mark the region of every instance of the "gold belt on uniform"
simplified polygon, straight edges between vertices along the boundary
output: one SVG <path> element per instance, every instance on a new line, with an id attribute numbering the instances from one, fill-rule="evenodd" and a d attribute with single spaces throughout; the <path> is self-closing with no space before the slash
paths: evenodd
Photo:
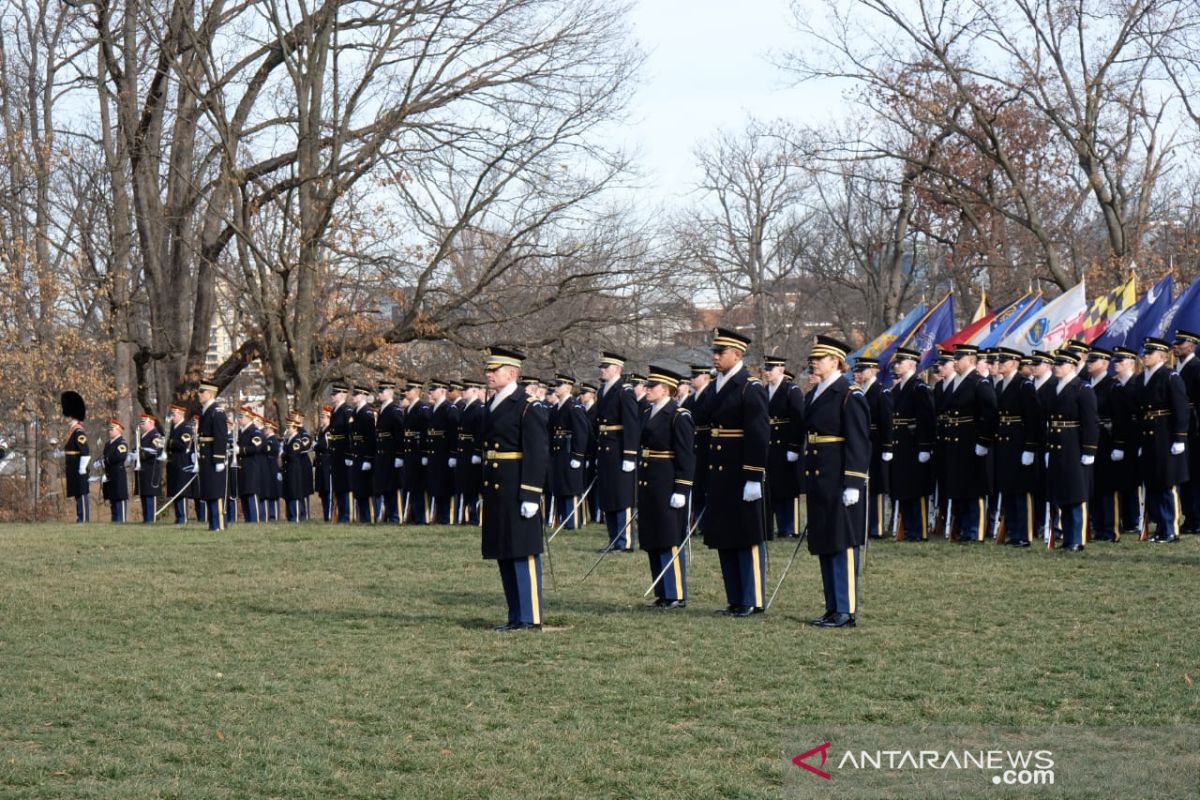
<path id="1" fill-rule="evenodd" d="M 1170 409 L 1152 409 L 1142 413 L 1142 419 L 1155 419 L 1171 415 Z"/>
<path id="2" fill-rule="evenodd" d="M 771 426 L 789 424 L 790 420 L 786 418 L 770 418 L 769 421 Z"/>
<path id="3" fill-rule="evenodd" d="M 941 421 L 948 426 L 956 426 L 962 424 L 974 422 L 974 417 L 968 416 L 947 416 Z"/>
<path id="4" fill-rule="evenodd" d="M 641 457 L 646 458 L 670 459 L 675 457 L 675 453 L 672 451 L 661 451 L 645 449 L 641 449 Z"/>
<path id="5" fill-rule="evenodd" d="M 199 436 L 197 439 L 198 442 L 203 444 L 207 443 L 211 443 L 215 441 L 215 437 L 209 436 Z"/>
<path id="6" fill-rule="evenodd" d="M 809 434 L 806 441 L 810 444 L 826 444 L 841 443 L 847 441 L 844 437 L 832 435 L 827 435 Z"/>
<path id="7" fill-rule="evenodd" d="M 730 429 L 715 427 L 711 431 L 711 436 L 714 438 L 740 438 L 744 436 L 744 429 Z"/>
<path id="8" fill-rule="evenodd" d="M 1064 429 L 1077 428 L 1081 425 L 1079 421 L 1049 421 L 1048 424 L 1049 428 L 1054 429 Z"/>
<path id="9" fill-rule="evenodd" d="M 76 456 L 81 455 L 81 451 L 64 451 L 64 454 L 70 456 Z"/>
<path id="10" fill-rule="evenodd" d="M 599 432 L 602 433 L 617 432 L 623 430 L 623 425 L 599 425 Z"/>
<path id="11" fill-rule="evenodd" d="M 485 452 L 485 460 L 495 461 L 500 460 L 519 460 L 523 459 L 523 453 L 516 451 L 496 451 L 490 450 Z"/>
<path id="12" fill-rule="evenodd" d="M 1023 417 L 1019 415 L 999 415 L 999 422 L 1002 424 L 1019 424 L 1023 422 Z"/>

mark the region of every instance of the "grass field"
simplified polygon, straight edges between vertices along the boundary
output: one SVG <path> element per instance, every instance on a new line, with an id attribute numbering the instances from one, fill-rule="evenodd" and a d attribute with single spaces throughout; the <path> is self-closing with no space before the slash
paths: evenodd
<path id="1" fill-rule="evenodd" d="M 803 551 L 770 613 L 746 619 L 713 617 L 724 601 L 715 554 L 696 548 L 689 608 L 674 613 L 646 610 L 641 595 L 649 581 L 645 555 L 614 555 L 583 585 L 578 584 L 603 536 L 599 528 L 564 533 L 553 542 L 557 591 L 546 571 L 546 631 L 506 635 L 490 630 L 506 616 L 496 566 L 479 558 L 478 534 L 472 529 L 239 525 L 223 535 L 188 526 L 0 526 L 0 798 L 162 798 L 777 797 L 788 793 L 796 727 L 810 724 L 1070 726 L 1173 725 L 1198 721 L 1200 593 L 1196 592 L 1200 542 L 1194 537 L 1179 545 L 1095 544 L 1082 554 L 945 544 L 874 544 L 868 557 L 857 630 L 822 630 L 804 624 L 823 609 L 816 560 Z M 773 542 L 770 587 L 793 547 Z"/>

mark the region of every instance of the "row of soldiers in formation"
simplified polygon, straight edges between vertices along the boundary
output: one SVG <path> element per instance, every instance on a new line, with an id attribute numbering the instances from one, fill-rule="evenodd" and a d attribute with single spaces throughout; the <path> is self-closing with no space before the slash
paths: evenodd
<path id="1" fill-rule="evenodd" d="M 1173 344 L 1151 338 L 1140 353 L 1118 348 L 1111 352 L 1073 341 L 1054 353 L 960 347 L 939 354 L 933 389 L 915 374 L 922 353 L 901 348 L 893 359 L 894 386 L 882 389 L 876 361 L 858 359 L 853 384 L 845 378 L 847 345 L 819 336 L 809 358 L 809 387 L 795 385 L 782 358 L 766 357 L 759 381 L 740 360 L 750 339 L 720 328 L 713 339 L 713 364 L 692 366 L 691 392 L 677 400 L 688 379 L 660 366 L 636 386 L 623 380 L 624 357 L 605 352 L 598 361 L 600 386 L 577 385 L 571 376 L 557 376 L 549 399 L 535 380 L 493 386 L 495 374 L 519 369 L 523 356 L 496 347 L 490 351 L 486 384 L 440 382 L 406 385 L 397 404 L 392 383 L 378 385 L 379 409 L 371 408 L 368 388 L 335 382 L 316 437 L 307 434 L 302 416 L 293 413 L 280 440 L 251 408 L 242 408 L 240 431 L 204 422 L 212 410 L 211 396 L 195 426 L 174 406 L 167 436 L 144 414 L 137 446 L 131 454 L 115 421 L 102 459 L 107 497 L 118 498 L 126 462 L 135 461 L 146 519 L 153 519 L 160 490 L 153 469 L 164 458 L 177 522 L 186 520 L 183 500 L 193 488 L 212 529 L 225 526 L 239 497 L 246 520 L 270 519 L 279 496 L 287 500 L 287 519 L 302 520 L 315 487 L 328 520 L 484 523 L 484 555 L 499 559 L 511 610 L 506 630 L 540 625 L 541 525 L 578 526 L 590 516 L 605 519 L 610 537 L 605 552 L 632 551 L 637 531 L 656 579 L 657 607 L 672 609 L 686 605 L 685 539 L 696 527 L 708 546 L 719 551 L 728 601 L 723 613 L 744 617 L 764 610 L 765 539 L 798 534 L 800 496 L 807 497 L 809 551 L 821 557 L 827 613 L 813 622 L 830 627 L 854 625 L 857 556 L 867 537 L 884 535 L 885 505 L 893 505 L 892 534 L 909 541 L 926 541 L 937 524 L 959 542 L 981 541 L 989 534 L 1014 546 L 1027 546 L 1039 531 L 1051 541 L 1059 528 L 1067 551 L 1080 551 L 1090 524 L 1092 538 L 1115 540 L 1153 518 L 1159 541 L 1177 541 L 1196 507 L 1188 481 L 1189 437 L 1197 436 L 1194 405 L 1200 394 L 1200 367 L 1192 355 L 1200 337 L 1182 330 Z M 520 383 L 523 418 L 544 419 L 545 465 L 488 439 L 497 397 Z M 495 491 L 528 494 L 497 541 L 485 500 Z M 67 448 L 68 475 L 86 476 L 86 445 L 77 419 L 71 420 L 75 449 Z M 515 537 L 527 510 L 540 521 L 537 537 Z M 1164 369 L 1174 349 L 1180 370 Z M 502 481 L 515 465 L 520 483 Z M 79 515 L 87 515 L 86 484 Z"/>

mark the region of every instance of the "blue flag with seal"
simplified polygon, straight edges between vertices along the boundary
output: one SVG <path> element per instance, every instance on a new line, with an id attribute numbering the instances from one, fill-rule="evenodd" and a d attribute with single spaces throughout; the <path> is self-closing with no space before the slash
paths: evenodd
<path id="1" fill-rule="evenodd" d="M 981 348 L 998 346 L 1003 339 L 1025 322 L 1044 305 L 1040 292 L 1036 294 L 1030 293 L 1015 301 L 997 314 L 991 325 L 989 333 L 977 344 Z"/>
<path id="2" fill-rule="evenodd" d="M 1094 345 L 1108 349 L 1119 346 L 1140 350 L 1143 340 L 1149 336 L 1153 336 L 1167 313 L 1172 308 L 1173 278 L 1169 273 L 1149 290 L 1133 305 L 1123 311 L 1111 320 L 1104 333 L 1095 340 Z"/>
<path id="3" fill-rule="evenodd" d="M 911 311 L 881 334 L 849 355 L 847 361 L 852 366 L 859 357 L 878 358 L 881 363 L 886 359 L 890 359 L 899 339 L 908 333 L 918 321 L 925 314 L 926 308 L 925 304 L 917 304 Z"/>
<path id="4" fill-rule="evenodd" d="M 1154 332 L 1146 334 L 1166 339 L 1168 342 L 1173 341 L 1177 329 L 1182 328 L 1189 330 L 1195 330 L 1195 326 L 1200 322 L 1200 306 L 1197 302 L 1200 297 L 1200 278 L 1197 278 L 1170 306 L 1154 328 Z M 1141 347 L 1140 339 L 1136 346 Z"/>
<path id="5" fill-rule="evenodd" d="M 900 341 L 899 346 L 921 351 L 922 357 L 917 368 L 918 372 L 927 368 L 936 358 L 937 353 L 935 345 L 955 334 L 953 292 L 951 291 L 922 318 L 911 331 Z M 890 386 L 890 371 L 880 373 L 887 378 Z"/>

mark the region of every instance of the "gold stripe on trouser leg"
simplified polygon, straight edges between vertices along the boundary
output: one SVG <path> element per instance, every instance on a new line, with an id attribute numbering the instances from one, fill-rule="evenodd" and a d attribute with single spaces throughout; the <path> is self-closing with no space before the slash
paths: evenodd
<path id="1" fill-rule="evenodd" d="M 882 537 L 884 522 L 884 498 L 882 493 L 877 495 L 877 515 L 875 535 Z"/>
<path id="2" fill-rule="evenodd" d="M 793 535 L 799 535 L 801 531 L 801 527 L 799 523 L 800 515 L 800 506 L 799 495 L 793 501 L 793 520 L 792 531 Z"/>
<path id="3" fill-rule="evenodd" d="M 985 540 L 986 528 L 988 521 L 984 499 L 982 497 L 978 498 L 979 514 L 979 523 L 977 526 L 977 540 L 981 542 Z"/>
<path id="4" fill-rule="evenodd" d="M 920 497 L 921 519 L 921 537 L 923 541 L 927 541 L 928 537 L 928 498 L 924 496 Z"/>
<path id="5" fill-rule="evenodd" d="M 450 524 L 453 525 L 457 524 L 456 511 L 456 495 L 451 495 L 450 502 L 450 511 L 449 516 Z"/>
<path id="6" fill-rule="evenodd" d="M 536 564 L 536 556 L 527 556 L 527 562 L 529 573 L 531 604 L 533 624 L 537 625 L 541 625 L 540 608 L 540 598 L 538 588 Z"/>
<path id="7" fill-rule="evenodd" d="M 1089 541 L 1088 536 L 1088 502 L 1084 501 L 1081 505 L 1081 518 L 1080 541 L 1081 545 Z"/>
<path id="8" fill-rule="evenodd" d="M 1121 492 L 1117 490 L 1113 492 L 1113 531 L 1114 540 L 1119 542 L 1120 538 L 1121 518 L 1119 497 Z"/>
<path id="9" fill-rule="evenodd" d="M 848 613 L 852 614 L 856 614 L 856 578 L 855 549 L 852 547 L 847 550 L 847 577 Z"/>
<path id="10" fill-rule="evenodd" d="M 218 500 L 218 505 L 219 525 L 218 530 L 222 531 L 226 529 L 226 525 L 224 503 L 224 498 Z"/>
<path id="11" fill-rule="evenodd" d="M 1034 519 L 1032 493 L 1026 492 L 1026 541 L 1032 543 L 1034 536 Z"/>
<path id="12" fill-rule="evenodd" d="M 1179 500 L 1178 486 L 1172 486 L 1172 493 L 1174 508 L 1173 533 L 1174 537 L 1179 535 L 1181 521 L 1180 519 L 1181 513 L 1180 498 Z"/>
<path id="13" fill-rule="evenodd" d="M 152 496 L 151 501 L 151 522 L 157 517 L 157 498 Z"/>
<path id="14" fill-rule="evenodd" d="M 752 551 L 752 569 L 754 588 L 754 608 L 763 608 L 762 591 L 762 579 L 761 564 L 759 548 L 763 548 L 764 553 L 766 548 L 765 542 L 755 546 Z"/>
<path id="15" fill-rule="evenodd" d="M 682 574 L 680 562 L 680 558 L 678 555 L 678 547 L 674 545 L 671 549 L 671 554 L 673 558 L 673 571 L 675 583 L 675 596 L 680 600 L 684 599 L 683 594 Z"/>

